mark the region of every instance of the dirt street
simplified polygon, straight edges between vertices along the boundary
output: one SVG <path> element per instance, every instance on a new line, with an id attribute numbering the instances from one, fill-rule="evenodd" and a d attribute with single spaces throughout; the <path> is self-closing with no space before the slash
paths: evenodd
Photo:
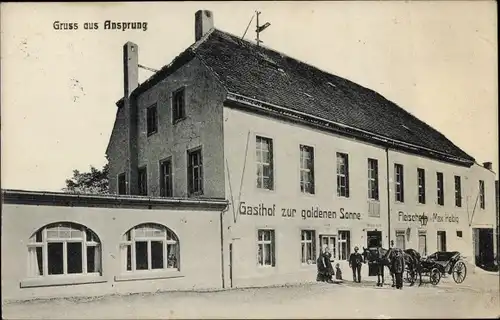
<path id="1" fill-rule="evenodd" d="M 396 290 L 388 286 L 377 289 L 372 279 L 360 284 L 349 282 L 338 284 L 315 283 L 287 287 L 240 289 L 215 292 L 174 292 L 121 296 L 110 296 L 84 300 L 61 299 L 46 301 L 33 301 L 3 305 L 3 319 L 113 319 L 198 318 L 346 318 L 424 318 L 463 318 L 496 317 L 500 316 L 499 293 L 499 276 L 491 273 L 470 274 L 463 284 L 457 285 L 449 278 L 443 279 L 437 287 L 426 283 L 421 287 L 406 287 L 402 290 Z"/>

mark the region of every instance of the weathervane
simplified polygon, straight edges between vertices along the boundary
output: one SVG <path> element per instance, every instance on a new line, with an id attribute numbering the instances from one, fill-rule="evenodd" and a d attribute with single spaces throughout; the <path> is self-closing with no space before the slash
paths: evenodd
<path id="1" fill-rule="evenodd" d="M 259 26 L 259 16 L 261 13 L 260 11 L 256 11 L 256 32 L 257 36 L 256 40 L 257 42 L 257 46 L 259 46 L 262 41 L 261 41 L 259 37 L 260 33 L 270 26 L 270 23 L 268 22 L 261 26 Z"/>

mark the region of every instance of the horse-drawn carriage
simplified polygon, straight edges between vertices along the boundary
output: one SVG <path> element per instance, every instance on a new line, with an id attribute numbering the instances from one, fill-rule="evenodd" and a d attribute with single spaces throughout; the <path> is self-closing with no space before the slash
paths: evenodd
<path id="1" fill-rule="evenodd" d="M 465 280 L 467 272 L 466 265 L 462 258 L 461 254 L 457 251 L 449 252 L 439 251 L 441 252 L 436 252 L 430 255 L 426 258 L 420 260 L 420 275 L 429 277 L 430 283 L 434 285 L 438 284 L 443 276 L 451 274 L 456 284 L 460 284 Z M 412 270 L 406 270 L 407 278 L 406 276 L 408 282 L 413 283 L 417 280 L 417 272 L 413 272 Z"/>

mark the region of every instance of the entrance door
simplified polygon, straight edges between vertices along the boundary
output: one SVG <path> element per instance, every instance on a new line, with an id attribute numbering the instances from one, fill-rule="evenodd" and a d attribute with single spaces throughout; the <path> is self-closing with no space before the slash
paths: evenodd
<path id="1" fill-rule="evenodd" d="M 336 236 L 332 235 L 320 235 L 321 250 L 322 249 L 326 247 L 328 247 L 329 248 L 332 255 L 332 259 L 337 259 L 336 240 L 337 239 Z"/>
<path id="2" fill-rule="evenodd" d="M 478 245 L 478 249 L 475 254 L 476 256 L 476 265 L 484 269 L 489 270 L 490 267 L 492 267 L 494 261 L 493 238 L 493 228 L 480 228 L 478 229 L 474 229 L 477 236 L 476 235 Z"/>
<path id="3" fill-rule="evenodd" d="M 380 231 L 367 231 L 367 247 L 370 248 L 381 247 L 382 245 L 382 232 Z M 377 270 L 376 265 L 372 264 L 368 264 L 368 268 L 369 276 L 376 276 L 377 274 Z"/>
<path id="4" fill-rule="evenodd" d="M 437 251 L 446 251 L 446 231 L 437 231 Z"/>

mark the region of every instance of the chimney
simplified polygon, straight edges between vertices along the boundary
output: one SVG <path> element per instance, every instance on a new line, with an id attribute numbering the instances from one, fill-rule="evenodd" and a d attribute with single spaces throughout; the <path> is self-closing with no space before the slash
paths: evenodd
<path id="1" fill-rule="evenodd" d="M 195 15 L 195 41 L 199 41 L 206 33 L 214 27 L 213 13 L 211 11 L 207 10 L 198 10 Z"/>
<path id="2" fill-rule="evenodd" d="M 483 167 L 489 170 L 492 170 L 492 162 L 484 162 L 483 165 Z"/>
<path id="3" fill-rule="evenodd" d="M 127 194 L 134 195 L 138 193 L 138 170 L 137 166 L 138 162 L 137 147 L 137 107 L 135 99 L 131 99 L 131 94 L 138 86 L 138 46 L 131 42 L 127 42 L 123 47 L 124 79 L 124 108 L 127 125 L 127 147 L 127 175 L 126 179 L 127 183 Z"/>

